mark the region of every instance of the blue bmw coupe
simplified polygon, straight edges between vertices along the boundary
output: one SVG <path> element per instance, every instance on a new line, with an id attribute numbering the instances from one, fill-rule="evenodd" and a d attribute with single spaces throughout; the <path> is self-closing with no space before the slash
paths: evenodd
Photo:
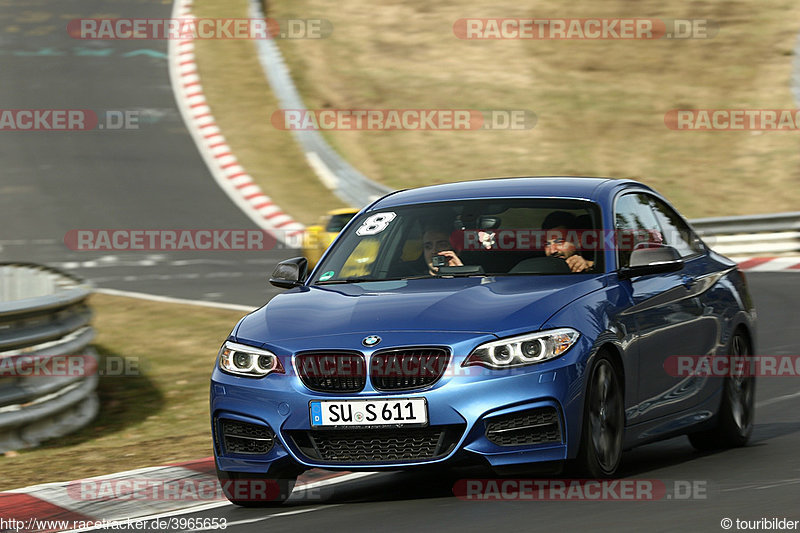
<path id="1" fill-rule="evenodd" d="M 712 251 L 663 197 L 649 187 L 631 180 L 556 177 L 495 179 L 446 184 L 390 193 L 355 215 L 310 274 L 304 258 L 287 259 L 276 267 L 270 283 L 288 290 L 240 320 L 222 346 L 212 375 L 210 408 L 215 457 L 219 480 L 264 480 L 280 488 L 267 498 L 226 491 L 229 500 L 242 505 L 273 504 L 287 499 L 298 473 L 311 468 L 375 471 L 477 463 L 501 472 L 516 469 L 566 465 L 585 477 L 613 477 L 626 448 L 686 433 L 696 449 L 744 446 L 753 428 L 755 378 L 733 373 L 721 376 L 691 372 L 691 362 L 707 358 L 746 358 L 754 353 L 756 313 L 743 275 L 732 261 Z"/>

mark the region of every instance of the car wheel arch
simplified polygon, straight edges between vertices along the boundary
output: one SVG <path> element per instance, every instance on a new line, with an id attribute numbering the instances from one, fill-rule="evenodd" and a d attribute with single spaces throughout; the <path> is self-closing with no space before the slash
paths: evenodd
<path id="1" fill-rule="evenodd" d="M 622 388 L 623 399 L 624 401 L 626 393 L 625 380 L 625 368 L 619 347 L 615 344 L 610 342 L 606 342 L 598 348 L 597 353 L 605 353 L 611 360 L 619 374 L 619 376 Z"/>
<path id="2" fill-rule="evenodd" d="M 626 398 L 626 371 L 621 347 L 617 341 L 617 335 L 611 331 L 605 331 L 596 340 L 589 356 L 586 361 L 586 378 L 584 384 L 584 394 L 588 388 L 588 379 L 589 371 L 594 364 L 599 355 L 604 354 L 608 356 L 611 360 L 619 374 L 620 381 L 622 386 L 623 400 Z"/>
<path id="3" fill-rule="evenodd" d="M 725 336 L 720 339 L 720 347 L 725 350 L 724 353 L 727 354 L 732 340 L 737 334 L 742 333 L 746 339 L 751 354 L 755 354 L 756 348 L 756 333 L 752 324 L 744 311 L 739 311 L 730 322 L 730 326 L 725 329 Z"/>
<path id="4" fill-rule="evenodd" d="M 565 468 L 570 475 L 600 477 L 611 477 L 614 473 L 604 474 L 598 474 L 594 472 L 587 466 L 591 461 L 587 459 L 587 444 L 585 432 L 589 430 L 587 414 L 591 395 L 591 389 L 594 378 L 595 369 L 602 363 L 609 363 L 616 378 L 618 390 L 621 397 L 621 444 L 620 453 L 625 450 L 625 431 L 627 418 L 624 405 L 625 393 L 626 389 L 624 379 L 624 365 L 619 345 L 609 340 L 602 342 L 596 342 L 591 354 L 586 360 L 582 407 L 579 419 L 580 432 L 575 440 L 576 444 L 575 449 L 570 451 L 565 464 Z"/>
<path id="5" fill-rule="evenodd" d="M 605 355 L 611 360 L 614 367 L 617 372 L 621 387 L 623 406 L 626 397 L 627 391 L 625 380 L 625 368 L 623 360 L 621 347 L 615 341 L 617 336 L 612 332 L 607 331 L 600 335 L 594 344 L 589 356 L 586 358 L 583 376 L 583 398 L 587 399 L 590 382 L 591 371 L 594 366 L 596 361 L 601 355 Z M 585 401 L 581 402 L 580 417 L 582 419 L 586 406 Z"/>
<path id="6" fill-rule="evenodd" d="M 748 325 L 742 322 L 734 326 L 732 330 L 731 339 L 740 333 L 743 334 L 747 342 L 751 354 L 755 354 L 755 349 L 753 335 Z"/>

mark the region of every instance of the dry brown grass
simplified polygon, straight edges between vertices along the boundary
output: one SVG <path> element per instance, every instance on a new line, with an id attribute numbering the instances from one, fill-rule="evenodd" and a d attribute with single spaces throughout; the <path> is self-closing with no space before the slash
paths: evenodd
<path id="1" fill-rule="evenodd" d="M 271 127 L 270 116 L 279 107 L 269 88 L 258 60 L 254 43 L 247 40 L 199 40 L 195 42 L 198 69 L 206 97 L 216 120 L 233 152 L 245 169 L 273 200 L 296 219 L 307 224 L 315 223 L 320 213 L 345 205 L 320 183 L 306 163 L 303 153 L 288 131 L 281 131 Z M 198 1 L 194 13 L 203 18 L 225 17 L 248 18 L 247 0 Z"/>
<path id="2" fill-rule="evenodd" d="M 570 174 L 639 178 L 662 191 L 690 217 L 795 210 L 800 202 L 799 172 L 800 154 L 797 133 L 679 132 L 665 128 L 663 114 L 674 108 L 794 108 L 789 86 L 793 48 L 800 23 L 800 4 L 791 0 L 697 2 L 690 0 L 605 1 L 581 0 L 567 4 L 553 0 L 492 3 L 418 0 L 384 1 L 379 5 L 361 0 L 273 0 L 269 16 L 329 19 L 335 30 L 328 39 L 279 41 L 309 108 L 521 108 L 536 111 L 539 121 L 530 131 L 426 132 L 337 132 L 327 134 L 329 141 L 352 163 L 370 177 L 396 188 L 488 176 Z M 720 22 L 721 30 L 713 39 L 640 41 L 465 41 L 454 38 L 451 25 L 459 18 L 483 16 L 534 17 L 618 17 L 707 18 Z M 230 6 L 245 0 L 223 0 Z"/>
<path id="3" fill-rule="evenodd" d="M 531 109 L 539 116 L 536 128 L 526 131 L 435 132 L 338 132 L 326 134 L 330 142 L 365 175 L 396 188 L 489 176 L 569 174 L 640 178 L 663 192 L 691 217 L 795 210 L 800 202 L 798 133 L 678 132 L 664 127 L 664 113 L 674 108 L 794 108 L 789 86 L 793 46 L 800 23 L 800 4 L 791 0 L 701 2 L 690 0 L 653 0 L 562 3 L 555 0 L 492 3 L 414 0 L 370 2 L 362 0 L 273 0 L 269 16 L 330 19 L 335 30 L 329 39 L 279 41 L 308 107 L 314 108 L 422 108 Z M 534 17 L 620 17 L 707 18 L 720 22 L 721 30 L 713 39 L 640 41 L 465 41 L 454 38 L 452 24 L 458 18 L 483 16 Z M 247 42 L 226 43 L 225 67 L 217 71 L 208 56 L 224 47 L 207 44 L 199 50 L 203 79 L 216 114 L 237 128 L 251 129 L 234 145 L 252 172 L 281 163 L 294 175 L 292 186 L 314 179 L 294 149 L 278 149 L 283 164 L 260 151 L 276 133 L 264 131 L 264 118 L 275 111 Z M 198 5 L 198 14 L 241 15 L 247 0 L 209 0 Z M 336 204 L 325 191 L 312 187 L 306 207 L 322 211 Z M 263 180 L 270 195 L 286 194 L 285 184 Z"/>

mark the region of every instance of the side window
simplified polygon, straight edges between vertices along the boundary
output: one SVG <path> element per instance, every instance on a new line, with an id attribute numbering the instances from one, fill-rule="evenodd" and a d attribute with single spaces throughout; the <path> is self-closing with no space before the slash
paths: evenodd
<path id="1" fill-rule="evenodd" d="M 665 244 L 676 248 L 682 258 L 705 251 L 698 237 L 692 232 L 690 228 L 677 213 L 666 204 L 657 198 L 651 197 L 650 200 L 652 204 L 655 215 L 660 225 Z"/>
<path id="2" fill-rule="evenodd" d="M 617 200 L 615 212 L 615 241 L 617 249 L 618 263 L 618 268 L 628 266 L 632 249 L 639 247 L 662 243 L 661 231 L 648 198 L 641 194 L 630 193 L 622 196 Z"/>

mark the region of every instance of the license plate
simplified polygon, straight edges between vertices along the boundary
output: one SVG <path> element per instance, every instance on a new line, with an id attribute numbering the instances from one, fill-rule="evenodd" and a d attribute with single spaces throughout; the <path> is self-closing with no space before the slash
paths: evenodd
<path id="1" fill-rule="evenodd" d="M 425 398 L 401 398 L 384 400 L 354 400 L 310 401 L 310 418 L 312 427 L 353 426 L 402 425 L 427 425 L 428 421 L 427 410 L 427 403 Z"/>

